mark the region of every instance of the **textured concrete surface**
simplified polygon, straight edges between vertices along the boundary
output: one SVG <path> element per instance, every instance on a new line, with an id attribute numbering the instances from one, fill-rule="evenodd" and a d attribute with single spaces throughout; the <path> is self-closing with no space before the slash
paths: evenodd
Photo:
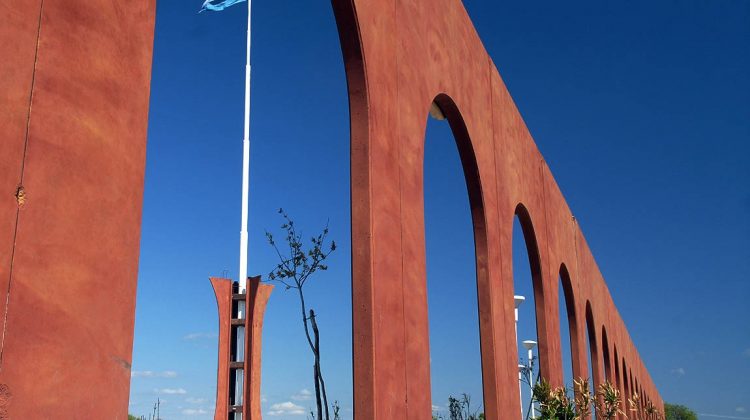
<path id="1" fill-rule="evenodd" d="M 254 420 L 262 420 L 261 403 L 261 367 L 262 333 L 264 315 L 267 304 L 274 286 L 260 283 L 260 276 L 248 278 L 246 294 L 244 296 L 247 313 L 244 324 L 245 328 L 245 358 L 242 365 L 244 371 L 243 398 L 243 404 L 241 408 L 243 419 Z M 230 377 L 234 371 L 230 368 L 231 354 L 231 345 L 232 299 L 232 279 L 212 278 L 210 280 L 215 292 L 219 314 L 219 319 L 217 389 L 215 413 L 214 420 L 227 420 L 230 408 Z"/>
<path id="2" fill-rule="evenodd" d="M 351 133 L 354 395 L 355 416 L 359 419 L 425 419 L 431 413 L 429 347 L 425 270 L 423 163 L 426 120 L 432 102 L 437 103 L 450 122 L 463 164 L 474 225 L 485 412 L 488 419 L 505 419 L 519 412 L 517 368 L 513 321 L 512 231 L 514 215 L 520 218 L 529 251 L 535 295 L 541 371 L 555 386 L 562 383 L 558 300 L 559 278 L 563 275 L 572 334 L 573 364 L 575 376 L 587 376 L 587 350 L 594 354 L 594 382 L 599 384 L 615 362 L 626 363 L 644 397 L 659 405 L 663 403 L 631 340 L 576 221 L 522 119 L 495 66 L 485 50 L 460 0 L 332 0 L 340 35 L 349 88 Z M 602 357 L 604 348 L 619 354 Z M 586 331 L 591 331 L 592 345 L 587 344 Z M 606 328 L 608 344 L 601 341 Z"/>
<path id="3" fill-rule="evenodd" d="M 125 3 L 102 0 L 0 0 L 0 225 L 0 335 L 0 388 L 4 389 L 0 417 L 16 419 L 33 418 L 127 419 L 140 229 L 155 0 L 136 0 Z M 21 185 L 24 199 L 15 197 Z"/>
<path id="4" fill-rule="evenodd" d="M 245 361 L 246 382 L 244 388 L 245 413 L 242 419 L 261 420 L 261 367 L 262 333 L 264 315 L 267 304 L 274 286 L 267 284 L 260 284 L 260 277 L 250 277 L 248 280 L 246 300 L 246 306 L 248 310 L 248 316 L 246 320 L 246 339 L 245 348 L 247 349 Z"/>
<path id="5" fill-rule="evenodd" d="M 230 323 L 232 316 L 232 280 L 223 278 L 210 278 L 217 302 L 219 328 L 218 337 L 217 389 L 216 389 L 215 420 L 225 420 L 228 418 L 229 400 L 229 377 L 230 371 L 229 364 L 231 356 L 230 351 L 231 338 L 230 334 L 231 328 Z"/>

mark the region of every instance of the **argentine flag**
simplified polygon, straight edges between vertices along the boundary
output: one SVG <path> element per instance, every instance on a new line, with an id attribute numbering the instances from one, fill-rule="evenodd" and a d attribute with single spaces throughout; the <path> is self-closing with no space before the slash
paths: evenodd
<path id="1" fill-rule="evenodd" d="M 201 12 L 206 10 L 217 11 L 221 11 L 235 4 L 240 3 L 246 0 L 223 0 L 219 1 L 215 0 L 205 0 L 200 11 Z"/>

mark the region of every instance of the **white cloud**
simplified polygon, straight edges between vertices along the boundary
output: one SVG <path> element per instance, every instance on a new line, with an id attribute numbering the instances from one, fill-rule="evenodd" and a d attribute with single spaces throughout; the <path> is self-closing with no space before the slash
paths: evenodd
<path id="1" fill-rule="evenodd" d="M 201 415 L 208 414 L 210 413 L 206 410 L 202 409 L 184 409 L 180 412 L 184 415 L 190 416 L 195 415 Z"/>
<path id="2" fill-rule="evenodd" d="M 291 399 L 297 401 L 307 401 L 312 399 L 312 393 L 307 389 L 303 389 L 298 393 L 296 394 L 291 396 Z"/>
<path id="3" fill-rule="evenodd" d="M 155 392 L 159 394 L 174 395 L 182 395 L 187 394 L 186 390 L 182 388 L 163 388 L 161 389 L 156 389 Z"/>
<path id="4" fill-rule="evenodd" d="M 739 406 L 741 407 L 738 407 L 734 410 L 738 413 L 745 413 L 746 411 L 745 407 Z"/>
<path id="5" fill-rule="evenodd" d="M 301 406 L 297 405 L 290 401 L 281 403 L 273 404 L 267 414 L 271 416 L 294 415 L 306 415 L 304 408 Z"/>
<path id="6" fill-rule="evenodd" d="M 681 367 L 670 370 L 672 371 L 671 372 L 671 373 L 679 376 L 684 376 L 686 373 L 685 369 Z"/>
<path id="7" fill-rule="evenodd" d="M 443 410 L 441 409 L 443 408 L 438 405 L 433 404 L 432 407 L 432 411 L 435 412 Z"/>
<path id="8" fill-rule="evenodd" d="M 145 370 L 143 371 L 131 371 L 131 377 L 134 378 L 140 377 L 143 378 L 172 378 L 177 377 L 177 372 L 173 371 L 155 371 Z"/>
<path id="9" fill-rule="evenodd" d="M 184 336 L 183 335 L 183 340 L 188 341 L 193 341 L 207 339 L 217 338 L 219 334 L 215 333 L 199 332 L 193 332 L 195 333 L 190 333 Z"/>
<path id="10" fill-rule="evenodd" d="M 204 398 L 189 397 L 184 400 L 188 403 L 195 404 L 202 404 L 207 402 L 208 400 L 205 398 Z"/>
<path id="11" fill-rule="evenodd" d="M 750 358 L 750 348 L 748 348 L 744 350 L 743 353 L 744 356 Z"/>

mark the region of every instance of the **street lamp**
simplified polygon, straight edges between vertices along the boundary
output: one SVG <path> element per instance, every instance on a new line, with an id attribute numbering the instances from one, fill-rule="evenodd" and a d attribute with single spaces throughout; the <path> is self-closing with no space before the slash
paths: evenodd
<path id="1" fill-rule="evenodd" d="M 525 297 L 520 295 L 514 295 L 514 299 L 515 309 L 517 310 L 520 305 L 525 301 Z M 518 318 L 517 313 L 516 311 L 516 319 Z"/>
<path id="2" fill-rule="evenodd" d="M 527 372 L 529 385 L 530 385 L 532 402 L 530 405 L 530 410 L 531 418 L 535 420 L 535 416 L 533 408 L 533 390 L 534 386 L 533 377 L 533 349 L 537 346 L 537 342 L 532 340 L 527 340 L 522 343 L 528 352 L 528 368 Z"/>
<path id="3" fill-rule="evenodd" d="M 520 295 L 514 295 L 514 299 L 515 327 L 515 332 L 516 352 L 518 347 L 518 335 L 517 328 L 518 330 L 519 310 L 519 306 L 525 301 L 525 297 Z M 518 373 L 519 381 L 519 400 L 521 408 L 521 419 L 523 419 L 523 407 L 522 394 L 521 383 L 522 379 L 523 365 L 519 364 L 519 369 Z"/>

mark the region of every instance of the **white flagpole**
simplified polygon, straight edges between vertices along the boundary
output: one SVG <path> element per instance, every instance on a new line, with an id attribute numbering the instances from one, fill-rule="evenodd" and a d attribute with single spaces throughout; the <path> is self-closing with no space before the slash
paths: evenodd
<path id="1" fill-rule="evenodd" d="M 244 126 L 242 180 L 242 206 L 240 244 L 239 292 L 244 293 L 246 289 L 247 275 L 248 235 L 247 229 L 248 221 L 249 170 L 249 153 L 250 149 L 249 136 L 250 110 L 250 91 L 251 69 L 250 58 L 251 36 L 251 6 L 252 0 L 247 0 L 248 5 L 247 24 L 247 31 L 245 91 Z"/>

